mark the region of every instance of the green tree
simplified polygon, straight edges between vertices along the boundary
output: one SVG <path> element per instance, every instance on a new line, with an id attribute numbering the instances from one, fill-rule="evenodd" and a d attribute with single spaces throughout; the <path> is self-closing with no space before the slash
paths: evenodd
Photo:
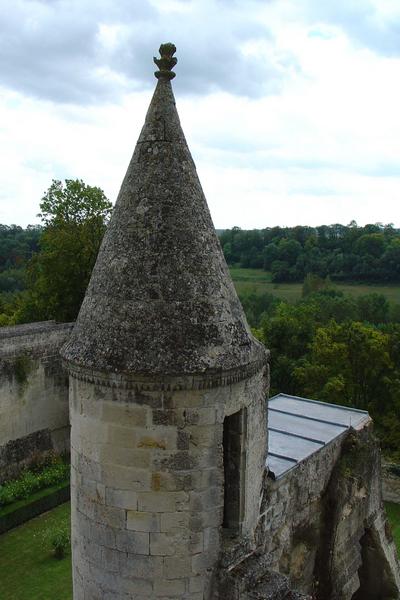
<path id="1" fill-rule="evenodd" d="M 363 295 L 357 298 L 357 302 L 360 320 L 369 322 L 376 325 L 387 322 L 389 318 L 389 314 L 390 306 L 388 301 L 383 294 L 373 293 Z"/>
<path id="2" fill-rule="evenodd" d="M 75 320 L 82 302 L 112 208 L 111 204 L 101 189 L 87 185 L 81 180 L 65 180 L 64 184 L 60 181 L 54 180 L 40 203 L 40 216 L 44 225 L 44 229 L 39 242 L 40 250 L 32 259 L 28 270 L 29 290 L 21 299 L 16 314 L 16 322 L 24 322 L 51 318 L 60 321 Z"/>
<path id="3" fill-rule="evenodd" d="M 295 376 L 302 391 L 306 395 L 330 402 L 338 402 L 371 411 L 372 415 L 384 410 L 385 399 L 388 395 L 392 381 L 394 365 L 390 355 L 390 336 L 372 326 L 357 322 L 338 324 L 333 321 L 328 326 L 317 329 L 310 347 L 310 353 L 301 366 L 296 367 Z"/>

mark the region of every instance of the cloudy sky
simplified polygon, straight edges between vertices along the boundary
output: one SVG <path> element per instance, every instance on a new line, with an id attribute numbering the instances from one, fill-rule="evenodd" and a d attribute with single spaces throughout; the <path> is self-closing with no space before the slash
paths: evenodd
<path id="1" fill-rule="evenodd" d="M 172 41 L 177 45 L 178 66 L 173 84 L 182 124 L 194 157 L 216 227 L 252 228 L 279 225 L 380 222 L 400 225 L 400 0 L 0 0 L 0 223 L 25 225 L 38 222 L 39 201 L 52 179 L 81 178 L 88 184 L 100 186 L 114 202 L 132 152 L 155 84 L 153 59 L 161 42 Z"/>

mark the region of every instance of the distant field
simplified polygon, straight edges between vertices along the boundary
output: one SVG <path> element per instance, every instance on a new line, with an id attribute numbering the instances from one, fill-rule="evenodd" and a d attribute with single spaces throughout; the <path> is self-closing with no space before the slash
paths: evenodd
<path id="1" fill-rule="evenodd" d="M 294 302 L 301 297 L 302 283 L 271 283 L 271 273 L 258 269 L 249 269 L 232 267 L 230 271 L 233 280 L 238 294 L 254 291 L 259 294 L 267 292 L 290 302 Z M 356 296 L 375 292 L 385 295 L 388 300 L 395 303 L 400 303 L 400 285 L 371 285 L 359 284 L 335 283 L 335 287 L 343 292 Z"/>

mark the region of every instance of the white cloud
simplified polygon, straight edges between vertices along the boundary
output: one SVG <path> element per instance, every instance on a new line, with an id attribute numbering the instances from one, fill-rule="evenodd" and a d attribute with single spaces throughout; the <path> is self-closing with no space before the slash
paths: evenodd
<path id="1" fill-rule="evenodd" d="M 0 222 L 33 223 L 41 196 L 54 178 L 78 177 L 101 187 L 114 201 L 141 127 L 154 84 L 152 58 L 161 42 L 171 39 L 178 47 L 177 77 L 173 81 L 182 124 L 197 165 L 216 226 L 262 227 L 278 224 L 316 224 L 338 222 L 393 222 L 400 227 L 397 205 L 400 194 L 400 89 L 397 85 L 400 57 L 377 46 L 379 31 L 393 32 L 400 12 L 395 2 L 338 2 L 333 6 L 318 2 L 230 2 L 211 0 L 137 2 L 97 0 L 95 12 L 91 1 L 61 0 L 53 3 L 16 0 L 11 11 L 1 11 L 3 58 L 3 87 L 0 96 L 0 141 L 3 157 L 0 175 Z"/>

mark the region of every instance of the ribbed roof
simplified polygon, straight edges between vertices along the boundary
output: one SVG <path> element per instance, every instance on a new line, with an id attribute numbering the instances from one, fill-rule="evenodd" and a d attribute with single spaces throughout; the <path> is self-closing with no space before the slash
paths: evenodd
<path id="1" fill-rule="evenodd" d="M 170 375 L 200 374 L 209 371 L 229 371 L 264 361 L 264 349 L 252 336 L 229 274 L 194 165 L 180 124 L 170 80 L 172 76 L 162 77 L 163 71 L 156 73 L 158 81 L 143 127 L 119 194 L 73 333 L 62 354 L 65 359 L 75 365 L 107 373 Z"/>

